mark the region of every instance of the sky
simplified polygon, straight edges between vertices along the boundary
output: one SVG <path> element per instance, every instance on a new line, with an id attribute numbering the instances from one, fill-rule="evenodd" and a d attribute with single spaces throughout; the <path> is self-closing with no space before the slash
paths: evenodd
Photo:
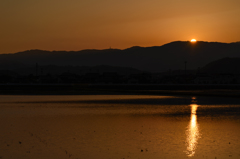
<path id="1" fill-rule="evenodd" d="M 53 50 L 60 50 L 75 51 L 85 49 L 103 49 L 114 48 L 123 49 L 135 46 L 141 46 L 145 47 L 152 46 L 159 46 L 174 41 L 187 41 L 193 38 L 202 41 L 233 42 L 240 41 L 240 0 L 20 0 L 0 0 L 0 54 L 5 53 L 13 53 L 32 49 Z"/>

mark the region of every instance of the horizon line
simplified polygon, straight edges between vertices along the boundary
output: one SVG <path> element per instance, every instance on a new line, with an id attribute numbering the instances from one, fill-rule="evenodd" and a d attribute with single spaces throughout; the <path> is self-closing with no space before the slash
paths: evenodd
<path id="1" fill-rule="evenodd" d="M 159 47 L 173 43 L 180 42 L 187 42 L 191 43 L 191 40 L 184 41 L 180 40 L 175 40 L 177 41 L 173 41 L 163 44 L 163 45 L 147 46 L 141 46 L 137 45 L 129 47 L 123 49 L 113 48 L 110 46 L 109 48 L 103 49 L 90 49 L 74 50 L 53 50 L 37 49 L 29 49 L 21 51 L 9 53 L 0 53 L 0 55 L 9 54 L 14 54 L 21 53 L 29 51 L 39 51 L 56 52 L 72 52 L 87 51 L 87 50 L 90 51 L 90 50 L 95 51 L 112 50 L 125 50 L 137 47 L 142 48 L 144 48 Z M 208 43 L 218 43 L 227 44 L 240 43 L 240 41 L 230 42 L 226 42 L 210 41 L 198 41 L 198 39 L 195 43 L 195 44 L 200 42 L 203 43 L 201 42 Z"/>

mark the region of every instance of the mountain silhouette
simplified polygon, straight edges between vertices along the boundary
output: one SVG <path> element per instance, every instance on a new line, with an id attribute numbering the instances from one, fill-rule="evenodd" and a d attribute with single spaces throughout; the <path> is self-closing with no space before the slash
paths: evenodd
<path id="1" fill-rule="evenodd" d="M 223 58 L 219 60 L 214 61 L 208 64 L 201 69 L 202 72 L 211 73 L 211 74 L 214 73 L 220 74 L 222 73 L 235 74 L 239 74 L 240 72 L 240 58 L 232 58 L 226 57 L 228 58 Z"/>
<path id="2" fill-rule="evenodd" d="M 154 72 L 161 72 L 172 69 L 170 70 L 184 69 L 185 65 L 185 61 L 187 61 L 187 69 L 196 69 L 202 67 L 211 62 L 217 59 L 228 57 L 240 57 L 240 43 L 229 43 L 207 42 L 199 41 L 195 43 L 192 43 L 188 41 L 176 41 L 161 46 L 145 47 L 141 47 L 137 46 L 122 50 L 118 49 L 93 50 L 71 51 L 53 51 L 35 50 L 31 50 L 20 52 L 13 54 L 0 54 L 0 67 L 6 69 L 8 68 L 11 69 L 23 68 L 31 66 L 32 67 L 36 65 L 37 62 L 40 65 L 50 65 L 65 66 L 69 65 L 74 66 L 95 66 L 104 65 L 122 67 L 129 67 L 134 68 L 140 70 Z M 10 63 L 15 65 L 9 65 Z"/>

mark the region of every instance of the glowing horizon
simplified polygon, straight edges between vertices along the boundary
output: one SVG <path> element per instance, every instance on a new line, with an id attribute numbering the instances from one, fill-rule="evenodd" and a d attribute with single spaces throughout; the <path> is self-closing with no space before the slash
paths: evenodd
<path id="1" fill-rule="evenodd" d="M 192 44 L 193 43 L 197 42 L 197 40 L 195 39 L 191 39 Z"/>
<path id="2" fill-rule="evenodd" d="M 147 47 L 150 46 L 160 46 L 172 41 L 183 41 L 195 37 L 199 40 L 215 41 L 228 43 L 231 42 L 240 41 L 240 29 L 236 26 L 240 25 L 239 15 L 240 13 L 240 1 L 233 0 L 225 1 L 220 1 L 214 0 L 210 2 L 206 0 L 200 1 L 185 0 L 183 1 L 172 0 L 168 1 L 160 1 L 154 0 L 146 1 L 142 0 L 116 1 L 105 0 L 101 1 L 93 0 L 89 1 L 85 0 L 79 1 L 68 1 L 60 0 L 56 1 L 40 0 L 33 1 L 23 0 L 20 2 L 15 0 L 5 1 L 0 2 L 1 35 L 0 40 L 1 45 L 0 54 L 5 53 L 12 53 L 21 51 L 34 49 L 49 50 L 62 50 L 71 51 L 90 49 L 106 49 L 111 47 L 121 49 L 137 46 Z"/>

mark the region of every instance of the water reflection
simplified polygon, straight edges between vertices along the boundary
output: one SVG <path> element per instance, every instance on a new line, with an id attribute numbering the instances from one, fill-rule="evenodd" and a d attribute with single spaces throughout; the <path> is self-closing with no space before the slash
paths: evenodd
<path id="1" fill-rule="evenodd" d="M 194 156 L 197 146 L 198 141 L 199 137 L 200 139 L 199 126 L 197 122 L 197 112 L 196 114 L 198 106 L 197 104 L 192 104 L 190 105 L 191 107 L 191 119 L 186 131 L 187 139 L 186 138 L 187 146 L 187 150 L 186 152 L 187 156 L 191 157 Z"/>

